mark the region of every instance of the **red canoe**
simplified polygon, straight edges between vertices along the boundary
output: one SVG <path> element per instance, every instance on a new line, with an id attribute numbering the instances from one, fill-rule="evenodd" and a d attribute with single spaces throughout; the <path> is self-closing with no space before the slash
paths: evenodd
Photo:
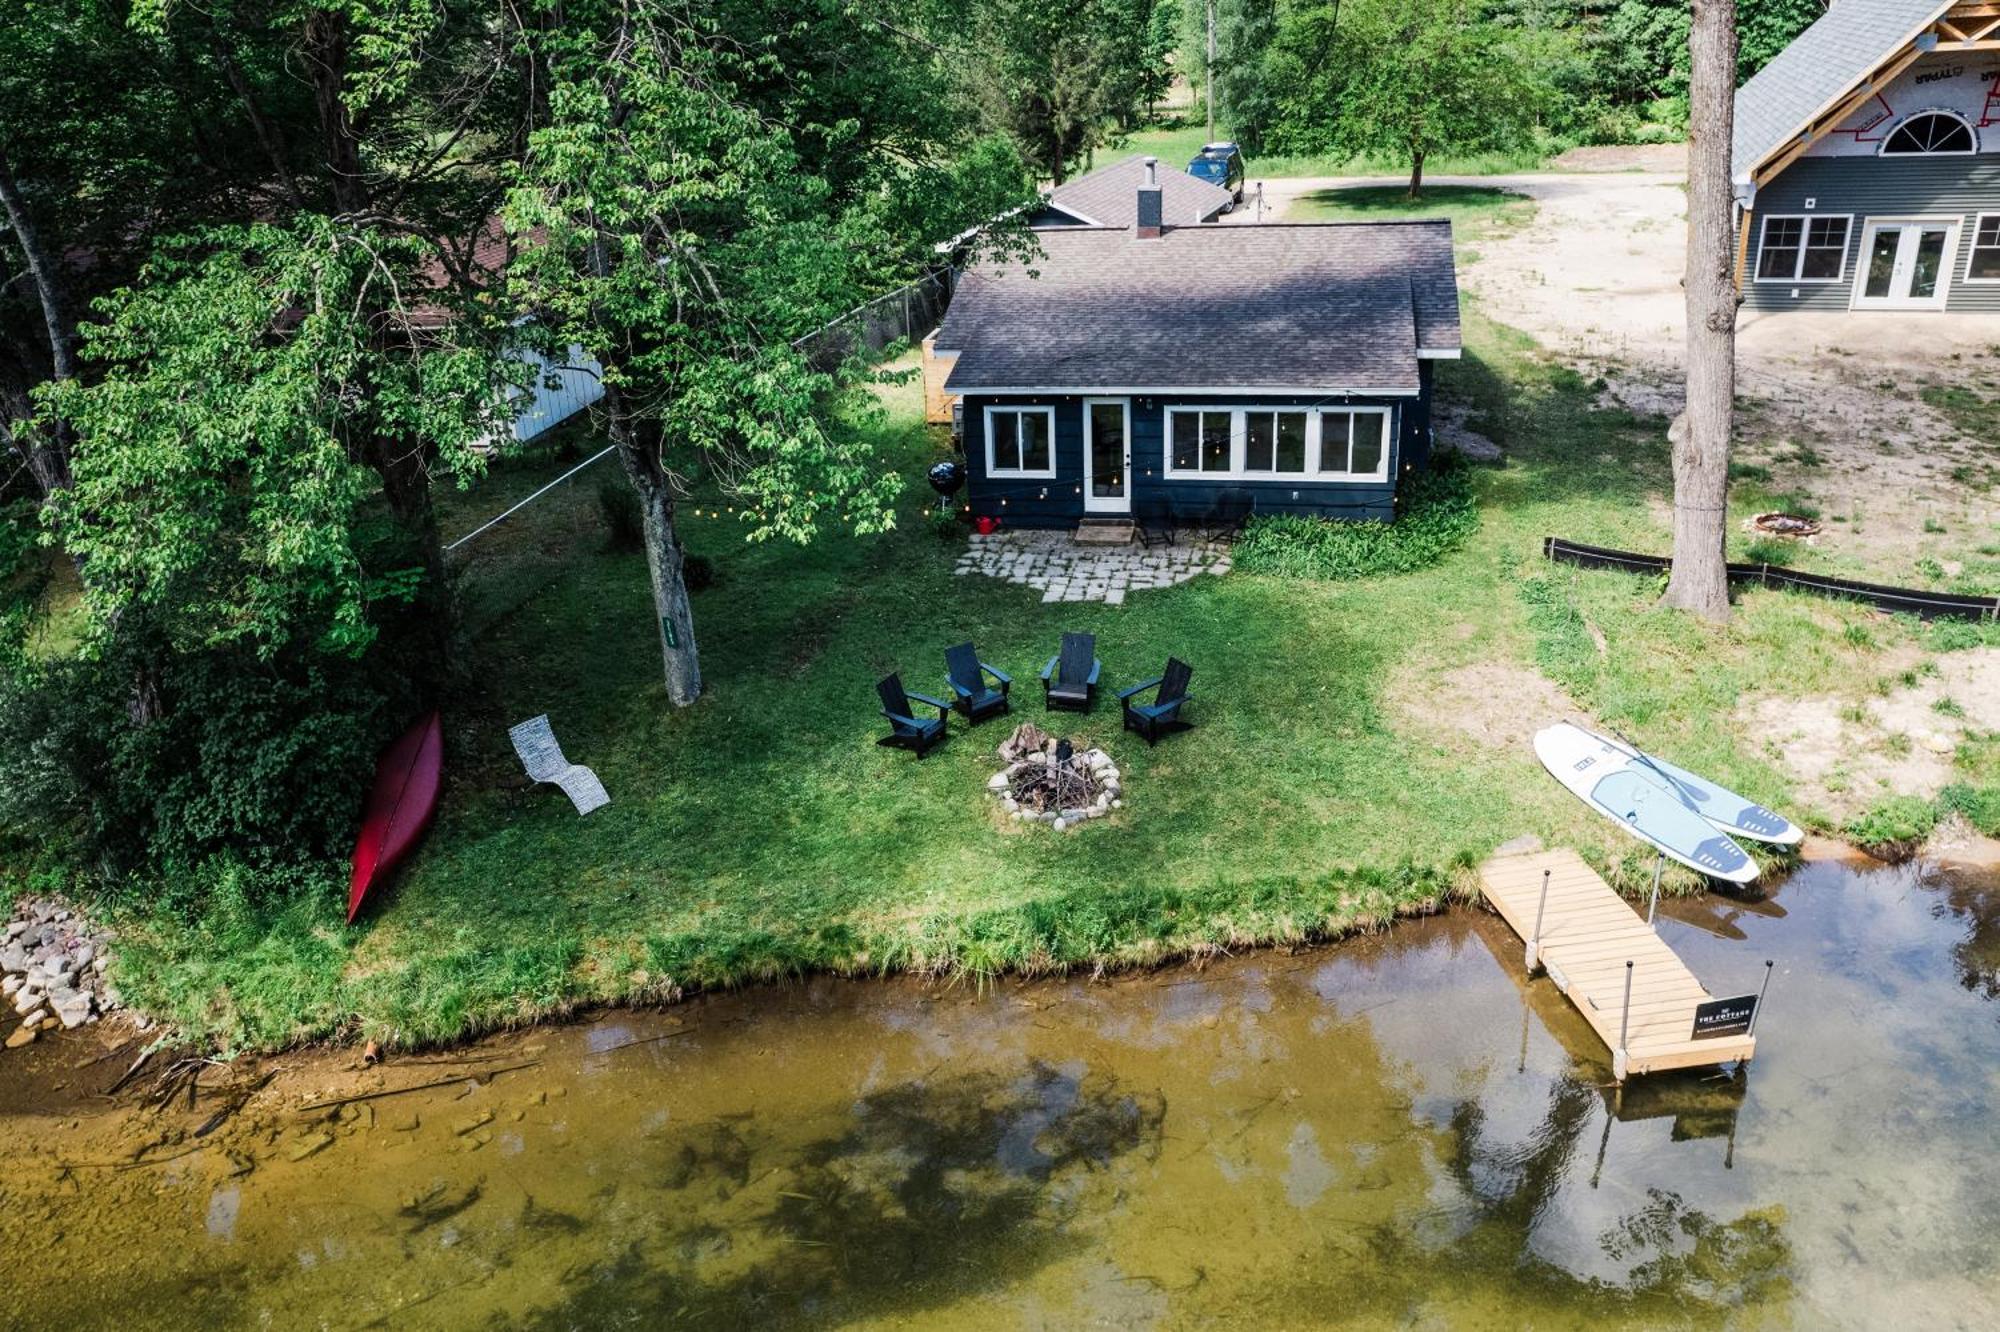
<path id="1" fill-rule="evenodd" d="M 406 856 L 425 832 L 436 806 L 441 779 L 442 741 L 440 716 L 435 710 L 414 725 L 384 751 L 379 761 L 375 782 L 363 812 L 361 827 L 353 855 L 348 920 L 352 924 L 370 887 Z"/>

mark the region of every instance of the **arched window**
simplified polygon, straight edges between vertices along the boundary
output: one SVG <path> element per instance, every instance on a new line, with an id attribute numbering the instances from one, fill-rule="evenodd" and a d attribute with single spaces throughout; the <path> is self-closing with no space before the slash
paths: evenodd
<path id="1" fill-rule="evenodd" d="M 1973 130 L 1964 120 L 1949 112 L 1929 111 L 1910 117 L 1889 134 L 1880 152 L 1884 155 L 1969 154 L 1977 151 Z"/>

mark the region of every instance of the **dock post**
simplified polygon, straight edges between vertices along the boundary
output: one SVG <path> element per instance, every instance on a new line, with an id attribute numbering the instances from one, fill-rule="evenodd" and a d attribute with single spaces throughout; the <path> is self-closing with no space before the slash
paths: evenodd
<path id="1" fill-rule="evenodd" d="M 1653 877 L 1651 894 L 1647 916 L 1647 923 L 1649 927 L 1654 927 L 1655 916 L 1659 894 L 1662 872 L 1664 864 L 1664 854 L 1656 854 L 1656 863 Z"/>
<path id="2" fill-rule="evenodd" d="M 1765 963 L 1766 971 L 1750 1021 L 1745 1033 L 1746 1038 L 1752 1038 L 1763 1008 L 1775 961 L 1767 959 Z"/>
<path id="3" fill-rule="evenodd" d="M 1634 962 L 1628 959 L 1625 964 L 1625 977 L 1619 1043 L 1613 1059 L 1614 1080 L 1621 1084 L 1625 1081 L 1627 1073 L 1627 1041 L 1629 1029 L 1629 1010 L 1634 971 Z"/>
<path id="4" fill-rule="evenodd" d="M 1526 969 L 1531 976 L 1536 970 L 1539 963 L 1539 939 L 1545 911 L 1552 871 L 1545 868 L 1534 929 L 1526 948 Z"/>

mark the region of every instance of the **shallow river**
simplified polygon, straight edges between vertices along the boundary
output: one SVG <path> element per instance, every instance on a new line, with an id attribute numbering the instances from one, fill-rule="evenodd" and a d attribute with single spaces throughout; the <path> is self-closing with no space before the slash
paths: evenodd
<path id="1" fill-rule="evenodd" d="M 910 983 L 812 982 L 513 1036 L 449 1055 L 402 1059 L 359 1076 L 287 1062 L 249 1108 L 197 1138 L 216 1101 L 149 1112 L 82 1097 L 61 1113 L 0 1110 L 0 1324 L 92 1327 L 1136 1327 L 1731 1325 L 1995 1327 L 2000 1309 L 2000 882 L 1916 868 L 1864 868 L 1812 863 L 1763 900 L 1679 903 L 1663 932 L 1714 992 L 1754 988 L 1767 955 L 1779 962 L 1748 1077 L 1668 1075 L 1612 1093 L 1605 1054 L 1546 980 L 1523 981 L 1517 941 L 1495 919 L 1467 909 L 1350 944 L 1118 980 L 928 989 Z M 528 1062 L 485 1078 L 306 1114 L 289 1108 L 320 1094 L 388 1090 Z"/>

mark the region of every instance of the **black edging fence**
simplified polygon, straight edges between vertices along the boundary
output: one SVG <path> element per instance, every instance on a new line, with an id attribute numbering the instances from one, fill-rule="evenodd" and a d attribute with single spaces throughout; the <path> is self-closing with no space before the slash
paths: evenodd
<path id="1" fill-rule="evenodd" d="M 2000 621 L 2000 597 L 1982 597 L 1907 589 L 1808 574 L 1776 565 L 1731 563 L 1726 566 L 1730 583 L 1803 590 L 1867 602 L 1884 611 L 1914 615 L 1921 619 L 1945 618 L 1982 621 Z M 1544 538 L 1544 558 L 1591 569 L 1613 569 L 1631 573 L 1658 574 L 1669 571 L 1671 559 L 1570 542 L 1553 536 Z"/>

